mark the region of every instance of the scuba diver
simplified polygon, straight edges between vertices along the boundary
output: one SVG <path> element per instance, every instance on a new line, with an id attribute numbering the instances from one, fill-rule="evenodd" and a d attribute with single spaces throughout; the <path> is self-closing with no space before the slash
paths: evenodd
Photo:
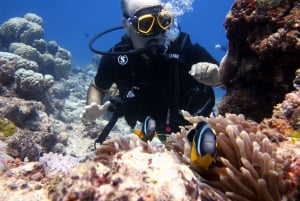
<path id="1" fill-rule="evenodd" d="M 168 134 L 179 131 L 179 126 L 189 124 L 184 119 L 180 111 L 185 110 L 194 115 L 210 116 L 215 103 L 215 96 L 212 86 L 220 86 L 218 62 L 202 47 L 198 44 L 192 44 L 188 34 L 180 31 L 172 13 L 160 0 L 121 0 L 121 8 L 123 12 L 122 22 L 126 33 L 121 39 L 121 41 L 106 52 L 95 49 L 92 45 L 94 41 L 103 35 L 118 28 L 106 31 L 93 38 L 89 44 L 92 51 L 103 55 L 96 75 L 89 87 L 87 95 L 87 105 L 82 114 L 82 120 L 91 121 L 103 115 L 107 110 L 115 112 L 116 116 L 104 134 L 96 141 L 100 143 L 104 141 L 113 125 L 118 117 L 124 116 L 127 123 L 142 140 L 149 141 L 158 133 L 158 137 L 164 142 Z M 196 144 L 208 144 L 205 139 L 214 139 L 205 137 L 201 129 L 188 139 L 197 139 Z M 109 99 L 105 99 L 106 94 L 114 82 L 118 86 L 119 95 Z M 206 126 L 205 129 L 211 136 L 212 130 Z"/>

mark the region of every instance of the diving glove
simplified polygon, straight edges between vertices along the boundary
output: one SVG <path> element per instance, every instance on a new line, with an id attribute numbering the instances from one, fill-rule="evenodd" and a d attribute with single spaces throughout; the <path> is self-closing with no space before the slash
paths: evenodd
<path id="1" fill-rule="evenodd" d="M 192 66 L 190 71 L 189 72 L 190 75 L 199 82 L 209 86 L 217 86 L 221 85 L 221 83 L 219 79 L 219 68 L 216 64 L 205 62 L 200 62 L 193 65 Z"/>
<path id="2" fill-rule="evenodd" d="M 137 121 L 134 129 L 134 133 L 141 139 L 144 141 L 151 141 L 155 135 L 156 131 L 156 123 L 154 119 L 149 116 L 147 116 L 143 124 L 141 122 Z"/>
<path id="3" fill-rule="evenodd" d="M 96 119 L 105 113 L 108 109 L 111 104 L 110 101 L 106 101 L 103 105 L 95 104 L 97 103 L 93 102 L 85 107 L 81 115 L 81 119 L 84 121 L 92 121 Z"/>
<path id="4" fill-rule="evenodd" d="M 196 128 L 190 131 L 187 136 L 188 139 L 192 144 L 190 157 L 192 165 L 195 165 L 196 167 L 200 167 L 201 169 L 208 170 L 208 168 L 214 160 L 216 153 L 217 144 L 216 139 L 216 135 L 209 125 L 206 122 L 202 121 L 196 126 Z"/>

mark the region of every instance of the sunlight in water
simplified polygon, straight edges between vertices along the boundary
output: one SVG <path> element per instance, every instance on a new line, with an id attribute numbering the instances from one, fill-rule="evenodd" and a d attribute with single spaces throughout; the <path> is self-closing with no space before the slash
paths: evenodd
<path id="1" fill-rule="evenodd" d="M 193 9 L 192 4 L 193 6 L 194 0 L 168 0 L 170 1 L 166 1 L 165 4 L 166 8 L 172 11 L 172 13 L 175 17 L 183 15 L 186 12 L 191 12 Z"/>
<path id="2" fill-rule="evenodd" d="M 163 43 L 164 43 L 165 50 L 167 50 L 170 43 L 171 42 L 175 40 L 179 35 L 180 33 L 180 29 L 178 24 L 178 20 L 177 18 L 187 12 L 191 12 L 193 9 L 192 4 L 193 6 L 194 0 L 170 0 L 164 2 L 166 10 L 172 11 L 171 12 L 174 17 L 174 22 L 172 26 L 165 32 L 165 38 Z"/>

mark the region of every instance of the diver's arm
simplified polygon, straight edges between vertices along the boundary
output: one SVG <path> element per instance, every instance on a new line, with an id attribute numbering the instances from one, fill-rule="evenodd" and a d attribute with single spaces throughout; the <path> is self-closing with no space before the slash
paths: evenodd
<path id="1" fill-rule="evenodd" d="M 81 119 L 84 121 L 92 121 L 96 119 L 102 115 L 107 111 L 111 104 L 110 101 L 106 101 L 105 103 L 102 103 L 103 97 L 104 99 L 105 93 L 106 91 L 99 88 L 98 89 L 94 82 L 94 80 L 90 85 L 88 90 L 86 103 L 87 105 L 84 109 L 81 115 Z"/>
<path id="2" fill-rule="evenodd" d="M 189 71 L 189 74 L 200 83 L 211 86 L 220 86 L 223 84 L 220 82 L 219 75 L 219 69 L 218 62 L 202 47 L 198 44 L 192 45 L 191 42 L 188 46 L 187 44 L 187 49 L 189 57 L 188 57 L 191 64 L 191 67 Z"/>
<path id="3" fill-rule="evenodd" d="M 106 93 L 106 90 L 101 89 L 96 86 L 94 80 L 93 80 L 90 85 L 87 93 L 87 97 L 86 104 L 88 105 L 92 103 L 93 102 L 99 105 L 101 105 L 104 97 Z"/>
<path id="4" fill-rule="evenodd" d="M 190 75 L 199 82 L 210 86 L 221 86 L 221 83 L 219 77 L 219 69 L 218 65 L 212 63 L 204 62 L 199 62 L 193 65 L 192 65 L 191 69 L 189 72 Z"/>

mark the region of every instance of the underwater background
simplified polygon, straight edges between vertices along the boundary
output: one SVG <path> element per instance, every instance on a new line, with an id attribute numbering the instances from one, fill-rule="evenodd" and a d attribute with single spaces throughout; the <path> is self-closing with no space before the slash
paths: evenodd
<path id="1" fill-rule="evenodd" d="M 0 25 L 12 17 L 21 17 L 28 13 L 34 13 L 43 18 L 43 26 L 45 30 L 45 34 L 44 38 L 48 41 L 53 40 L 57 41 L 60 45 L 70 51 L 72 55 L 72 66 L 81 67 L 85 67 L 91 60 L 93 53 L 89 50 L 88 45 L 90 38 L 99 32 L 103 31 L 110 28 L 121 25 L 121 12 L 119 0 L 105 1 L 100 1 L 92 0 L 88 1 L 56 0 L 46 0 L 42 1 L 30 0 L 11 0 L 1 2 L 0 15 Z M 190 34 L 193 43 L 198 43 L 206 48 L 219 62 L 226 52 L 220 49 L 214 47 L 218 44 L 225 47 L 227 46 L 227 41 L 223 25 L 226 16 L 233 2 L 228 0 L 183 0 L 177 1 L 183 5 L 192 3 L 191 6 L 182 7 L 178 8 L 183 12 L 183 15 L 178 17 L 178 21 L 181 27 L 181 30 Z M 116 43 L 124 32 L 124 30 L 120 30 L 107 35 L 100 41 L 99 45 L 104 49 L 108 49 Z M 225 92 L 219 88 L 215 88 L 216 98 L 220 99 Z"/>
<path id="2" fill-rule="evenodd" d="M 100 57 L 89 50 L 88 45 L 91 38 L 99 32 L 120 25 L 121 15 L 119 1 L 52 1 L 13 0 L 1 2 L 0 11 L 0 201 L 31 200 L 55 201 L 62 200 L 68 201 L 79 200 L 174 201 L 180 200 L 215 201 L 280 201 L 300 201 L 300 17 L 300 0 L 236 0 L 232 1 L 214 0 L 167 0 L 182 13 L 178 18 L 182 31 L 190 33 L 192 42 L 201 44 L 218 60 L 222 60 L 220 67 L 220 79 L 226 91 L 216 88 L 216 114 L 209 117 L 192 116 L 183 110 L 182 113 L 189 124 L 180 127 L 180 132 L 172 133 L 163 144 L 156 135 L 152 141 L 142 141 L 130 128 L 123 117 L 119 118 L 104 142 L 95 146 L 96 139 L 107 127 L 109 114 L 92 121 L 84 122 L 81 118 L 82 111 L 86 104 L 86 95 L 90 82 L 96 74 Z M 206 147 L 200 127 L 208 124 L 215 133 L 215 154 L 206 157 L 199 152 Z M 106 35 L 95 43 L 97 49 L 108 49 L 125 33 L 121 30 Z M 110 96 L 116 95 L 117 91 L 114 85 L 109 92 Z M 188 137 L 190 133 L 196 135 L 192 140 Z"/>

